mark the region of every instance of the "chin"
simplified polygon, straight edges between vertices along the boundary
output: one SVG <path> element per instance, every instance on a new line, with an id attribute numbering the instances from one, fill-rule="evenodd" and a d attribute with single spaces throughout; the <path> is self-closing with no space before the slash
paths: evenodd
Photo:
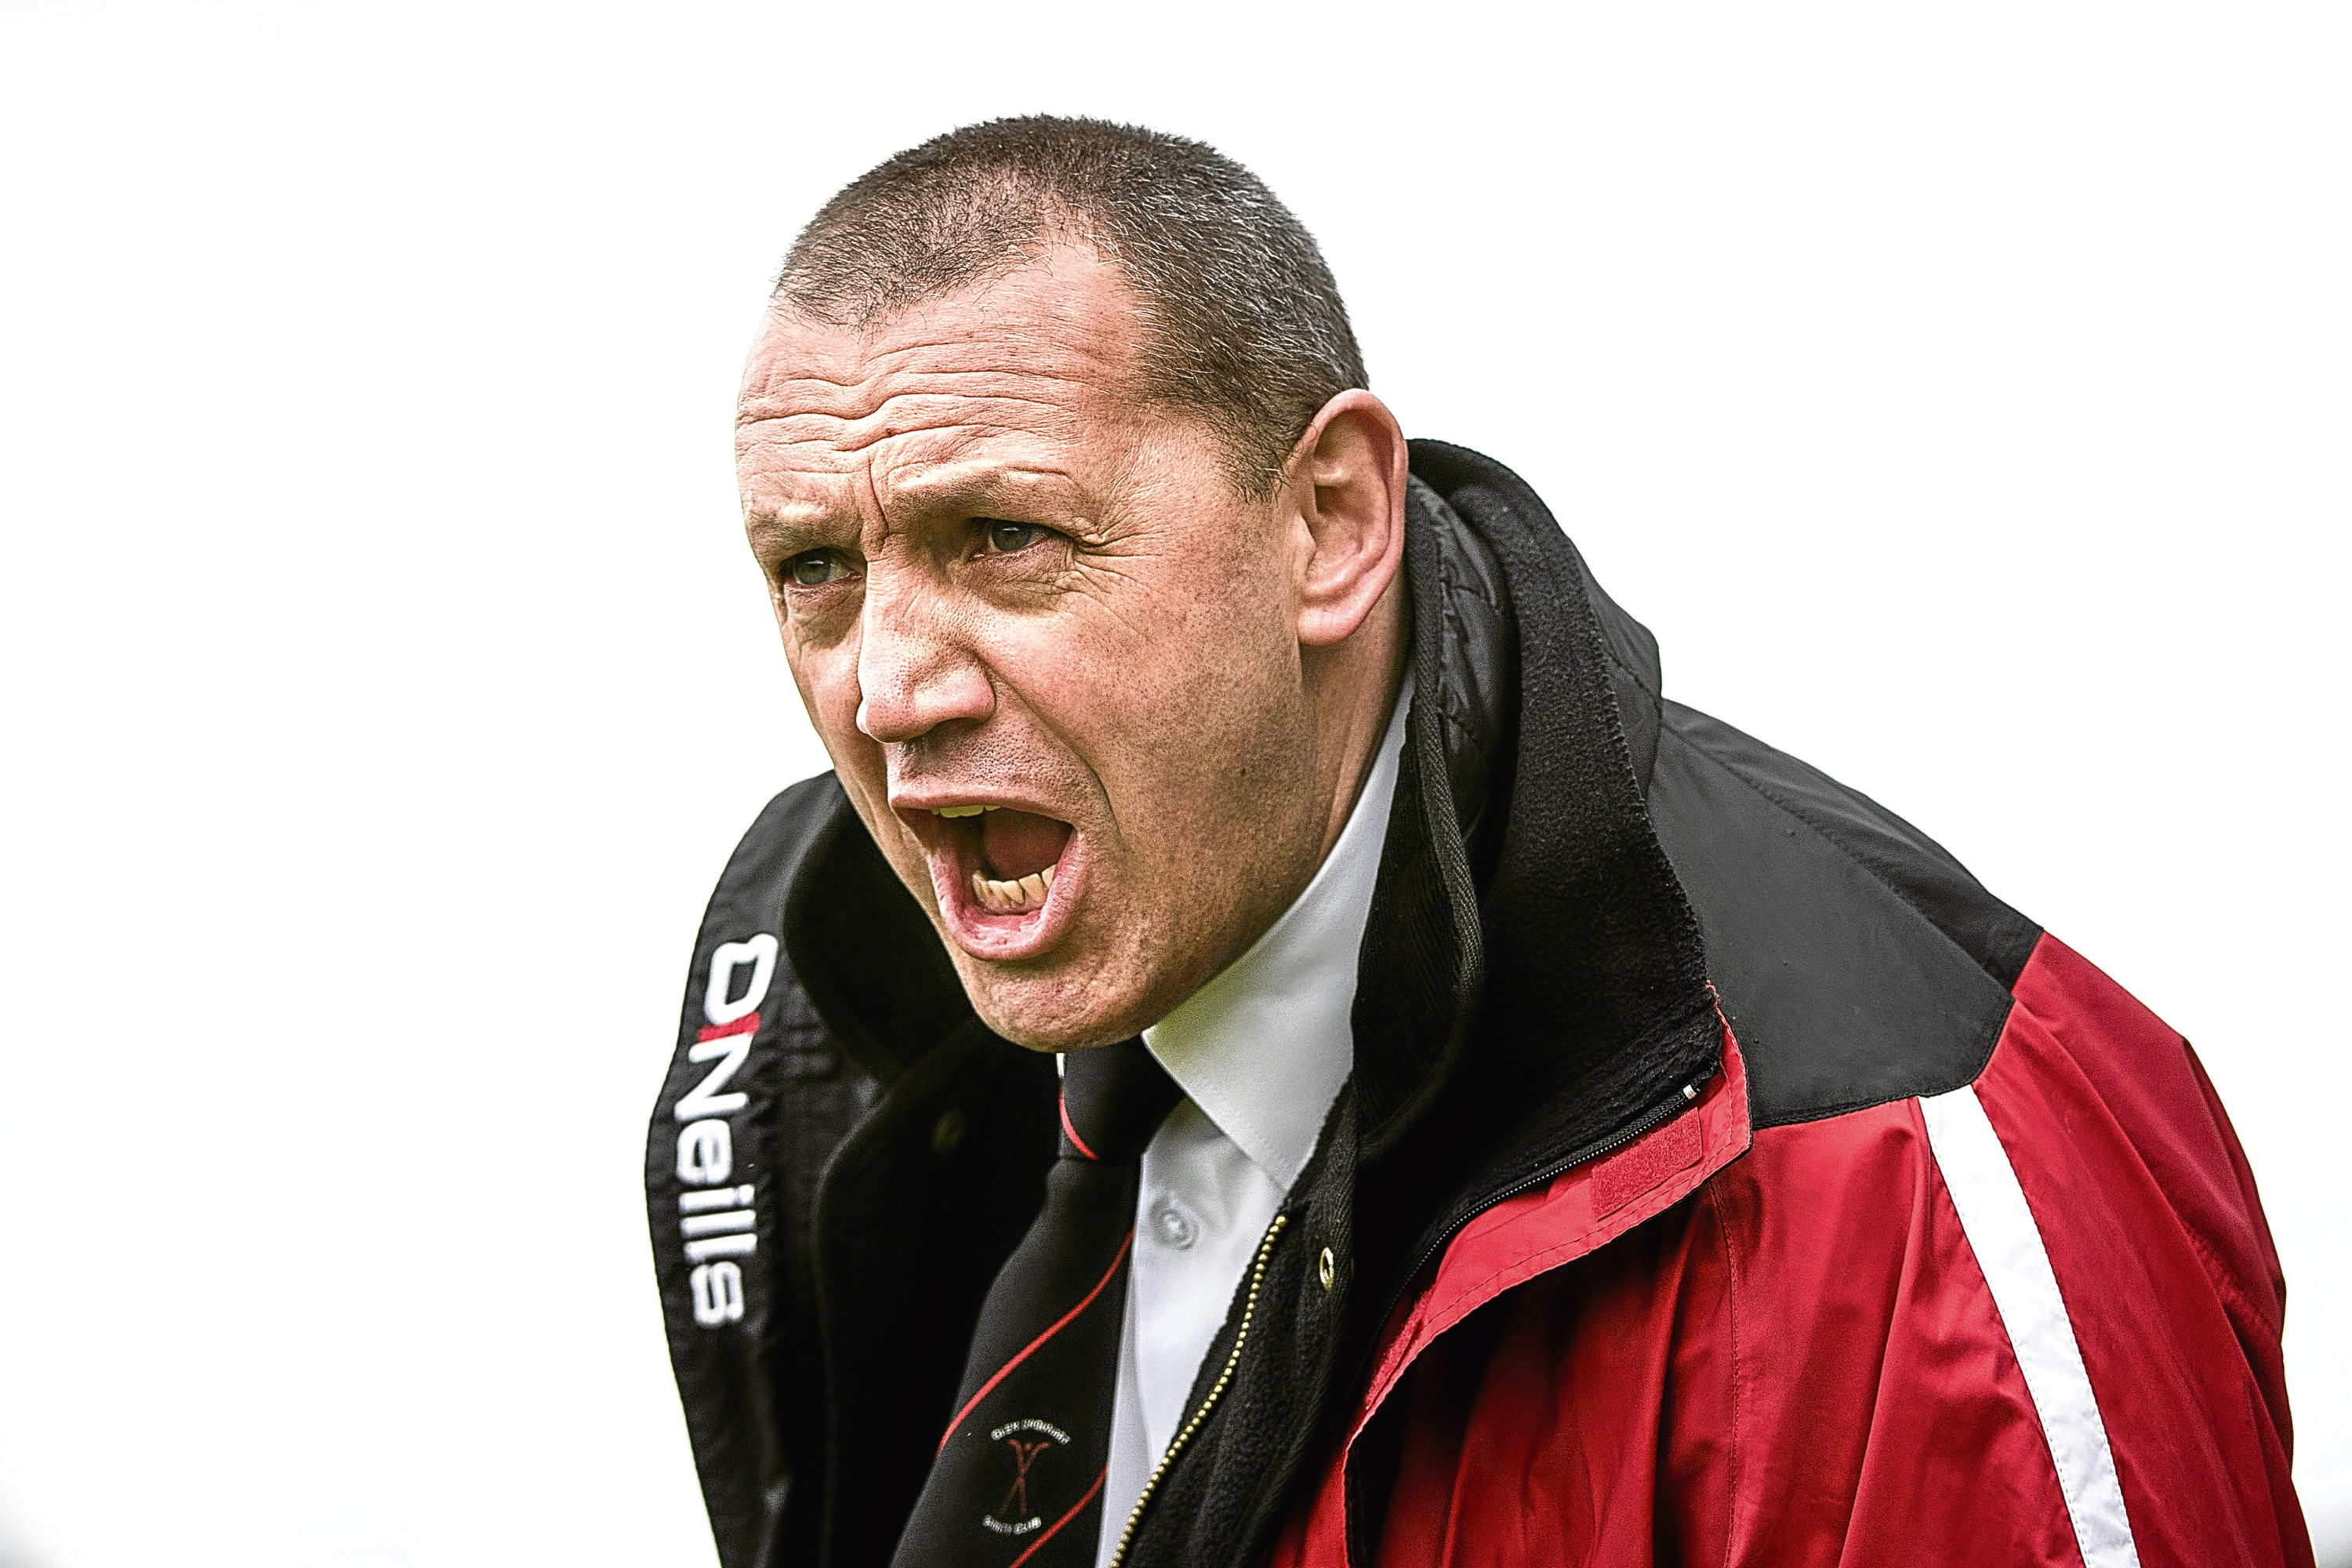
<path id="1" fill-rule="evenodd" d="M 1119 1041 L 1137 1034 L 1153 1019 L 1141 994 L 1110 995 L 1108 979 L 1094 972 L 1054 974 L 1005 973 L 1008 967 L 957 953 L 956 966 L 967 994 L 982 1022 L 1003 1037 L 1039 1052 L 1066 1052 Z"/>

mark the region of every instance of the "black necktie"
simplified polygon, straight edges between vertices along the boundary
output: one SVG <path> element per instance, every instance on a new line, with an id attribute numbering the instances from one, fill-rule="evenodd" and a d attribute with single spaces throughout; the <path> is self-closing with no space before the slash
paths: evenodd
<path id="1" fill-rule="evenodd" d="M 991 1287 L 977 1324 L 955 1406 L 926 1483 L 891 1562 L 894 1568 L 1091 1568 L 1097 1553 L 1142 1151 L 1181 1093 L 1138 1038 L 1069 1054 L 1064 1062 L 1060 1155 L 1047 1173 L 1045 1206 Z"/>

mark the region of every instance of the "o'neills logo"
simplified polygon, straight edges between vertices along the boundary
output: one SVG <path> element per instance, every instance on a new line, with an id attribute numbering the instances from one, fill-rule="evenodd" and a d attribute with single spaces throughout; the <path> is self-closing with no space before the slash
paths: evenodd
<path id="1" fill-rule="evenodd" d="M 762 932 L 740 942 L 722 943 L 713 952 L 703 1005 L 707 1021 L 687 1053 L 690 1062 L 714 1064 L 702 1080 L 678 1099 L 672 1113 L 681 1126 L 677 1147 L 677 1173 L 688 1188 L 678 1199 L 685 1257 L 694 1266 L 690 1277 L 695 1321 L 707 1329 L 739 1321 L 745 1308 L 740 1258 L 750 1256 L 757 1247 L 753 1184 L 734 1184 L 735 1117 L 748 1105 L 748 1093 L 728 1088 L 745 1063 L 761 1020 L 758 1010 L 772 983 L 779 949 L 777 936 Z M 740 995 L 734 994 L 736 973 L 747 964 L 752 973 Z"/>
<path id="2" fill-rule="evenodd" d="M 982 1519 L 982 1527 L 1000 1535 L 1023 1536 L 1041 1529 L 1044 1522 L 1042 1513 L 1031 1506 L 1032 1480 L 1040 1481 L 1049 1489 L 1055 1479 L 1041 1471 L 1041 1460 L 1050 1464 L 1049 1451 L 1070 1442 L 1069 1434 L 1050 1423 L 1037 1418 L 1023 1418 L 997 1427 L 989 1433 L 989 1440 L 1003 1447 L 1009 1456 L 1010 1486 L 1003 1503 Z"/>

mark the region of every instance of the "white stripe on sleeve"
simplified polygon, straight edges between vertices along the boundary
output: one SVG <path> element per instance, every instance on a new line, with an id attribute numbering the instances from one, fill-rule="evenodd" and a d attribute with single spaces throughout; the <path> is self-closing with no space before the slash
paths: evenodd
<path id="1" fill-rule="evenodd" d="M 2004 1326 L 2042 1424 L 2085 1568 L 2137 1568 L 2139 1562 L 2105 1430 L 2045 1247 L 2014 1169 L 1972 1086 L 1920 1100 L 1931 1147 Z"/>

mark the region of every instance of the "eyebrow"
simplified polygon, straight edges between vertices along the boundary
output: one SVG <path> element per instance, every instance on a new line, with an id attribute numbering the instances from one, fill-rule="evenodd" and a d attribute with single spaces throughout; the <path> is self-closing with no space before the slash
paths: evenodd
<path id="1" fill-rule="evenodd" d="M 860 527 L 855 520 L 849 521 L 845 530 L 836 513 L 813 511 L 784 511 L 766 506 L 747 511 L 744 521 L 746 533 L 756 547 L 788 555 L 818 544 L 836 542 L 828 536 L 845 531 L 855 537 Z"/>
<path id="2" fill-rule="evenodd" d="M 1016 507 L 1049 496 L 1060 504 L 1087 493 L 1074 475 L 1061 468 L 1023 463 L 990 463 L 983 465 L 950 464 L 890 483 L 884 500 L 886 514 L 929 516 L 958 512 L 970 516 L 992 516 L 992 507 L 1010 503 Z"/>

